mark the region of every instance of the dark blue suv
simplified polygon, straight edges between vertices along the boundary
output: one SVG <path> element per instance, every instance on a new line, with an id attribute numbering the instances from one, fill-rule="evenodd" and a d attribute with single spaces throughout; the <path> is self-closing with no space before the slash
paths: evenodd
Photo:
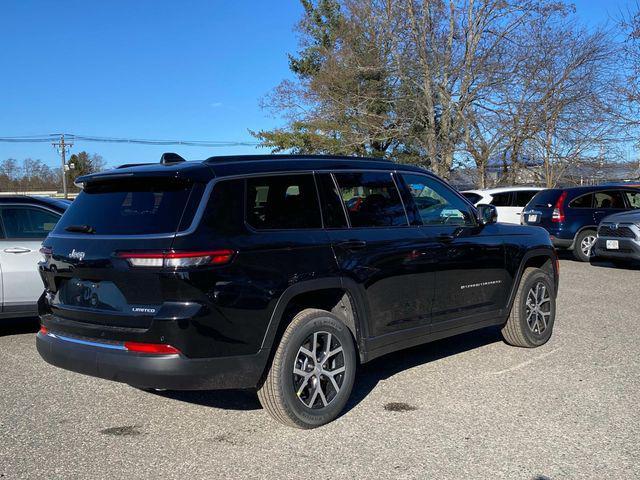
<path id="1" fill-rule="evenodd" d="M 541 226 L 547 230 L 554 245 L 558 248 L 572 250 L 576 259 L 582 261 L 588 261 L 591 253 L 591 248 L 597 238 L 597 227 L 604 217 L 619 212 L 635 208 L 632 200 L 638 192 L 638 185 L 602 185 L 593 186 L 543 190 L 534 196 L 524 209 L 522 219 L 523 224 Z"/>

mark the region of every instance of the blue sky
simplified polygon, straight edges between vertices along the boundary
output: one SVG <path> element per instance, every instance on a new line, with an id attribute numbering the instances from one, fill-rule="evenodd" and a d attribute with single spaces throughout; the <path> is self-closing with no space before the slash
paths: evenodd
<path id="1" fill-rule="evenodd" d="M 294 27 L 303 10 L 297 0 L 235 0 L 132 1 L 64 0 L 6 0 L 2 6 L 2 28 L 0 32 L 0 137 L 67 132 L 78 134 L 114 137 L 197 140 L 253 141 L 247 130 L 273 127 L 283 123 L 259 108 L 259 99 L 288 75 L 287 53 L 295 52 L 297 45 Z M 212 155 L 256 152 L 253 147 L 219 148 L 145 146 L 125 144 L 77 143 L 71 152 L 84 150 L 101 154 L 110 165 L 139 161 L 155 161 L 165 150 L 174 150 L 188 158 L 205 158 Z M 38 158 L 52 166 L 60 164 L 58 155 L 49 144 L 10 144 L 0 142 L 0 158 Z M 628 4 L 623 0 L 582 0 L 575 3 L 579 17 L 594 25 L 616 14 Z"/>

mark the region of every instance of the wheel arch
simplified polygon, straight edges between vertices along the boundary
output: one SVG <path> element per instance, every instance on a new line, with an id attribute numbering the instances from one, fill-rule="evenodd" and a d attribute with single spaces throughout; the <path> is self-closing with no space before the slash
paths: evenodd
<path id="1" fill-rule="evenodd" d="M 338 277 L 326 278 L 299 282 L 287 288 L 279 298 L 271 315 L 261 348 L 269 350 L 271 357 L 284 331 L 296 313 L 306 308 L 315 308 L 330 311 L 347 326 L 353 337 L 355 346 L 361 361 L 365 359 L 364 343 L 366 314 L 365 305 L 363 300 L 355 285 L 351 285 L 352 281 Z"/>
<path id="2" fill-rule="evenodd" d="M 556 251 L 551 248 L 539 248 L 528 251 L 523 257 L 518 268 L 509 296 L 506 312 L 507 316 L 513 307 L 513 303 L 525 270 L 528 268 L 539 268 L 550 273 L 554 281 L 554 296 L 557 296 L 559 276 L 558 265 L 558 257 Z"/>
<path id="3" fill-rule="evenodd" d="M 587 230 L 593 230 L 597 232 L 598 226 L 596 225 L 585 225 L 587 226 L 580 227 L 575 234 L 573 238 L 571 246 L 570 245 L 569 250 L 573 250 L 574 249 L 576 245 L 576 241 L 579 235 L 583 232 Z"/>

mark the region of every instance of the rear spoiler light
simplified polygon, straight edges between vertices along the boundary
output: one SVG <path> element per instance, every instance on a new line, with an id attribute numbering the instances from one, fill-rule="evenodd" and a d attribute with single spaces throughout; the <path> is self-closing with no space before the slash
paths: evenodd
<path id="1" fill-rule="evenodd" d="M 236 252 L 229 249 L 218 249 L 220 250 L 202 251 L 178 252 L 174 251 L 164 252 L 152 251 L 118 252 L 116 257 L 124 259 L 133 267 L 144 268 L 174 268 L 193 267 L 211 265 L 224 265 L 230 263 Z"/>

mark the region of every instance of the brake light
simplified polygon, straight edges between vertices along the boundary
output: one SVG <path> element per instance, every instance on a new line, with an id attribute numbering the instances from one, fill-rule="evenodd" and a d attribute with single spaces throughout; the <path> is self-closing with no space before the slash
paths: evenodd
<path id="1" fill-rule="evenodd" d="M 567 196 L 567 191 L 563 191 L 557 200 L 555 204 L 554 209 L 552 215 L 552 222 L 557 223 L 565 221 L 565 216 L 563 204 Z"/>
<path id="2" fill-rule="evenodd" d="M 235 251 L 228 249 L 222 249 L 210 251 L 178 252 L 173 251 L 167 252 L 119 252 L 116 256 L 126 260 L 132 267 L 153 268 L 163 267 L 168 268 L 194 267 L 208 265 L 223 265 L 229 263 L 233 258 Z"/>
<path id="3" fill-rule="evenodd" d="M 41 325 L 39 332 L 39 333 L 43 335 L 47 335 L 48 333 L 48 329 L 43 325 Z"/>
<path id="4" fill-rule="evenodd" d="M 125 342 L 124 345 L 125 349 L 132 352 L 151 354 L 178 354 L 181 352 L 171 345 L 163 344 L 140 343 L 138 342 Z"/>

